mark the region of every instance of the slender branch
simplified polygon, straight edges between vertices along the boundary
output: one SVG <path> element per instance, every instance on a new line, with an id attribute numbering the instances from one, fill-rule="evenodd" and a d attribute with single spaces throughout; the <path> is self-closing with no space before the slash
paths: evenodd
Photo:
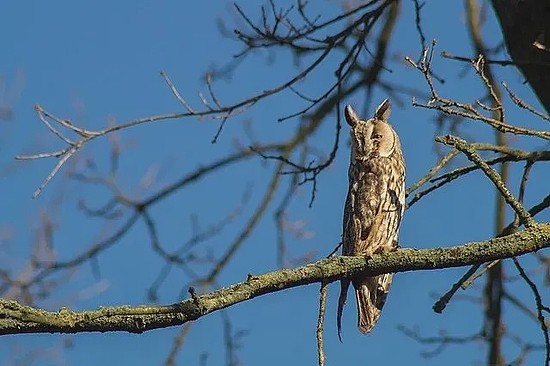
<path id="1" fill-rule="evenodd" d="M 546 364 L 550 363 L 550 340 L 549 331 L 545 318 L 543 314 L 543 309 L 549 309 L 543 305 L 542 298 L 536 284 L 530 279 L 516 257 L 512 258 L 513 262 L 517 269 L 520 275 L 526 282 L 533 293 L 536 303 L 537 315 L 543 335 L 545 343 L 546 353 Z"/>
<path id="2" fill-rule="evenodd" d="M 432 309 L 437 313 L 441 314 L 444 309 L 448 303 L 454 295 L 461 287 L 464 281 L 471 277 L 476 271 L 478 267 L 477 265 L 474 265 L 454 284 L 450 290 L 446 293 L 433 305 Z"/>
<path id="3" fill-rule="evenodd" d="M 486 268 L 476 274 L 476 271 L 481 267 L 481 263 L 474 265 L 453 285 L 451 289 L 440 298 L 433 306 L 434 311 L 441 313 L 459 288 L 465 289 L 471 285 L 473 281 L 486 272 Z M 547 195 L 541 202 L 531 208 L 529 212 L 531 216 L 535 216 L 542 211 L 550 206 L 550 195 Z M 513 233 L 519 227 L 515 219 L 514 221 L 504 228 L 499 236 L 502 237 Z M 485 265 L 488 267 L 494 265 L 494 263 L 500 260 L 495 260 Z"/>
<path id="4" fill-rule="evenodd" d="M 548 121 L 550 121 L 550 115 L 543 113 L 538 111 L 528 104 L 515 94 L 505 82 L 501 82 L 502 85 L 507 92 L 510 98 L 515 104 L 521 108 L 528 110 L 528 111 L 537 116 Z"/>
<path id="5" fill-rule="evenodd" d="M 436 163 L 426 174 L 410 187 L 406 191 L 407 196 L 419 188 L 424 184 L 432 179 L 435 175 L 439 171 L 451 160 L 459 153 L 457 150 L 453 150 L 447 154 Z"/>
<path id="6" fill-rule="evenodd" d="M 317 341 L 318 365 L 321 366 L 325 365 L 326 358 L 324 350 L 324 341 L 323 337 L 324 329 L 324 323 L 326 308 L 326 301 L 328 290 L 328 283 L 323 281 L 321 284 L 319 305 L 319 309 L 317 325 L 316 334 Z"/>
<path id="7" fill-rule="evenodd" d="M 403 326 L 399 326 L 398 329 L 405 335 L 419 343 L 425 345 L 435 345 L 434 349 L 427 351 L 422 351 L 421 354 L 424 358 L 430 358 L 438 355 L 444 351 L 449 345 L 461 345 L 482 340 L 483 336 L 482 332 L 478 332 L 474 334 L 466 336 L 451 336 L 447 335 L 429 336 L 421 336 L 416 329 L 410 329 Z"/>
<path id="8" fill-rule="evenodd" d="M 462 152 L 467 156 L 469 160 L 478 165 L 493 183 L 500 192 L 506 201 L 515 211 L 526 226 L 534 225 L 534 220 L 526 209 L 514 198 L 512 194 L 503 182 L 498 173 L 487 164 L 476 152 L 475 148 L 463 140 L 454 136 L 450 136 L 438 137 L 437 136 L 436 141 L 454 147 Z"/>

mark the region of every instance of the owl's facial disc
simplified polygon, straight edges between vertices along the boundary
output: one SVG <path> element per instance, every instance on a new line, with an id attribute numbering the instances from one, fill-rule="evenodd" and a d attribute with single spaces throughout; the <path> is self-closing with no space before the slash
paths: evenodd
<path id="1" fill-rule="evenodd" d="M 387 157 L 391 155 L 395 148 L 396 141 L 396 137 L 394 131 L 388 123 L 381 121 L 374 121 L 374 126 L 371 137 L 373 144 L 374 148 L 378 151 L 378 155 L 382 157 Z"/>
<path id="2" fill-rule="evenodd" d="M 352 150 L 354 158 L 355 159 L 363 160 L 369 157 L 369 153 L 373 151 L 373 141 L 372 139 L 374 124 L 370 121 L 357 120 L 356 125 L 353 125 L 351 129 L 352 146 Z"/>

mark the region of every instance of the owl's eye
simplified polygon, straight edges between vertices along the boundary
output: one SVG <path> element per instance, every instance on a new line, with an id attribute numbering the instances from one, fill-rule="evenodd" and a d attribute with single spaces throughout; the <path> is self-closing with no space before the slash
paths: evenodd
<path id="1" fill-rule="evenodd" d="M 382 137 L 382 135 L 378 133 L 373 133 L 371 136 L 372 139 L 381 139 Z"/>

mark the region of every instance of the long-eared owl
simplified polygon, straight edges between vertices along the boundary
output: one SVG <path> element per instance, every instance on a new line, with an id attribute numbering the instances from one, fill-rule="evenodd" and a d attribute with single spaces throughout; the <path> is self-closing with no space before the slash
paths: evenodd
<path id="1" fill-rule="evenodd" d="M 405 205 L 405 164 L 398 135 L 387 121 L 391 111 L 390 103 L 387 98 L 378 107 L 372 119 L 361 120 L 349 104 L 345 109 L 345 118 L 351 129 L 351 156 L 349 168 L 349 186 L 344 210 L 342 244 L 342 255 L 351 256 L 367 256 L 396 250 L 398 246 L 398 232 Z M 356 295 L 358 315 L 358 327 L 362 333 L 370 332 L 378 320 L 392 281 L 393 273 L 374 276 L 358 276 L 351 279 Z M 338 307 L 337 321 L 339 337 L 341 333 L 341 317 L 350 280 L 341 280 L 341 290 Z"/>

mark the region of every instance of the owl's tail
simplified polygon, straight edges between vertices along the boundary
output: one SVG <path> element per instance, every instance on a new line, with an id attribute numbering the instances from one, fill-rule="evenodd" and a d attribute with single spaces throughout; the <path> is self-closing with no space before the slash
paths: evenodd
<path id="1" fill-rule="evenodd" d="M 361 332 L 365 334 L 372 330 L 379 318 L 383 307 L 393 278 L 393 274 L 384 274 L 377 276 L 364 278 L 359 281 L 354 281 L 355 292 L 356 296 L 358 312 L 358 327 Z"/>

